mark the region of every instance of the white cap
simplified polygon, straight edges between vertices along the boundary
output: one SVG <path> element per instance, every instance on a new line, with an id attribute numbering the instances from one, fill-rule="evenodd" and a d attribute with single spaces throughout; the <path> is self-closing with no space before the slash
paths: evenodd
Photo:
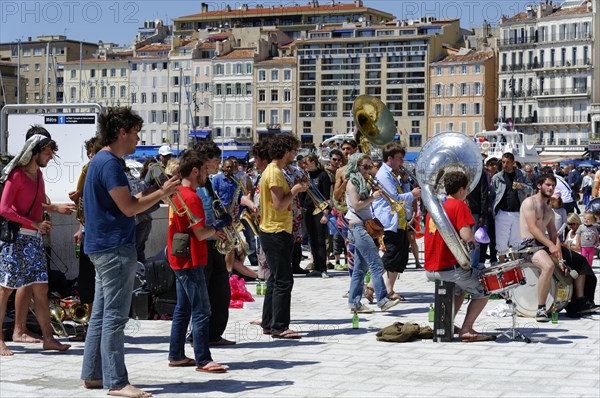
<path id="1" fill-rule="evenodd" d="M 158 154 L 164 156 L 169 155 L 173 155 L 173 153 L 169 145 L 164 145 L 160 147 L 158 151 Z"/>

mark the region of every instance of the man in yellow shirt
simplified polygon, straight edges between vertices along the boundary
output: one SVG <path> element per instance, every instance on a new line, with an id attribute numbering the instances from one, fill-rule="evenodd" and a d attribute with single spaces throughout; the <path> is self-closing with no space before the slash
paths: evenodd
<path id="1" fill-rule="evenodd" d="M 293 246 L 292 233 L 292 220 L 293 214 L 290 206 L 293 198 L 299 193 L 308 190 L 308 181 L 299 182 L 290 187 L 282 170 L 290 165 L 295 158 L 299 144 L 298 140 L 294 136 L 287 134 L 282 134 L 274 137 L 270 143 L 269 154 L 273 160 L 263 172 L 260 183 L 260 242 L 266 256 L 267 262 L 271 272 L 267 282 L 267 287 L 263 307 L 262 322 L 263 332 L 275 338 L 290 339 L 297 339 L 302 338 L 299 334 L 289 328 L 291 301 L 291 293 L 293 286 L 293 278 L 291 260 Z"/>

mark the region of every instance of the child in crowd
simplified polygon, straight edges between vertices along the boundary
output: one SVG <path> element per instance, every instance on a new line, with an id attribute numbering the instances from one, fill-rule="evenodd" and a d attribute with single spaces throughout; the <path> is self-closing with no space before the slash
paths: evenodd
<path id="1" fill-rule="evenodd" d="M 587 259 L 590 266 L 592 266 L 595 249 L 598 245 L 599 241 L 599 232 L 593 224 L 596 222 L 596 218 L 593 213 L 588 211 L 584 214 L 583 223 L 577 230 L 577 245 L 581 247 L 581 254 Z"/>

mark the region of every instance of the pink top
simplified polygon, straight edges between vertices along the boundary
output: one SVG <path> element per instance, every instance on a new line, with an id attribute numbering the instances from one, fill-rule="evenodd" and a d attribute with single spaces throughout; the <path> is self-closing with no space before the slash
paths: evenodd
<path id="1" fill-rule="evenodd" d="M 42 204 L 45 198 L 45 188 L 41 170 L 37 170 L 37 181 L 32 180 L 21 167 L 17 167 L 11 173 L 6 181 L 0 202 L 0 216 L 12 221 L 20 223 L 24 228 L 37 230 L 31 225 L 33 221 L 41 221 L 43 214 Z M 35 203 L 31 209 L 28 217 L 24 217 L 33 202 L 35 197 Z"/>

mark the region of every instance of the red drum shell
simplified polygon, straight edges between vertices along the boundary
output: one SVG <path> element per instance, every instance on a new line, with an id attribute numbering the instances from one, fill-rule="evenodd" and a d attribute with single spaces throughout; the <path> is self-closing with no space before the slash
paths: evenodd
<path id="1" fill-rule="evenodd" d="M 501 293 L 510 288 L 518 286 L 524 282 L 525 278 L 521 268 L 521 264 L 524 260 L 517 260 L 486 269 L 480 275 L 480 280 L 487 295 Z"/>

